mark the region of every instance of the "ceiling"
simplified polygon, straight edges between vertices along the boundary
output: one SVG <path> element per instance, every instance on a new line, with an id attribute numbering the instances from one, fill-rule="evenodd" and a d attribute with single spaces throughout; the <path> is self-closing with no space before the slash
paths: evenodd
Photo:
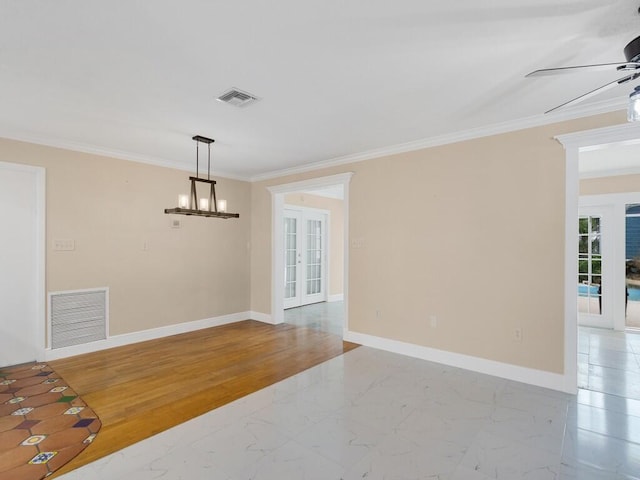
<path id="1" fill-rule="evenodd" d="M 634 174 L 640 174 L 640 143 L 634 143 L 632 144 L 618 144 L 604 148 L 596 148 L 585 151 L 581 151 L 579 157 L 579 172 L 581 178 L 593 178 L 607 176 L 627 175 Z"/>
<path id="2" fill-rule="evenodd" d="M 626 0 L 460 0 L 451 3 L 413 0 L 291 1 L 132 0 L 126 1 L 0 0 L 0 136 L 187 169 L 195 168 L 195 146 L 190 137 L 197 134 L 217 139 L 212 149 L 214 173 L 245 179 L 256 179 L 325 162 L 357 158 L 467 133 L 560 119 L 622 106 L 633 85 L 619 86 L 574 108 L 544 117 L 542 112 L 615 78 L 615 73 L 576 73 L 560 77 L 524 78 L 533 69 L 580 64 L 624 61 L 623 47 L 640 33 L 639 3 Z M 215 101 L 216 97 L 232 86 L 259 96 L 260 101 L 241 109 Z"/>

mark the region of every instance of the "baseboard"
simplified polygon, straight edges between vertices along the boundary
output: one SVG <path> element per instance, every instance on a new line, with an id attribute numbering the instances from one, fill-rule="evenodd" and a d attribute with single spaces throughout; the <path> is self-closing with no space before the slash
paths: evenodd
<path id="1" fill-rule="evenodd" d="M 272 324 L 276 324 L 273 320 L 271 315 L 262 313 L 260 312 L 251 311 L 247 313 L 249 313 L 249 317 L 247 318 L 265 323 Z"/>
<path id="2" fill-rule="evenodd" d="M 340 293 L 342 294 L 337 294 L 329 295 L 327 299 L 328 302 L 336 302 L 343 301 L 344 299 L 344 294 Z"/>
<path id="3" fill-rule="evenodd" d="M 46 349 L 44 353 L 44 361 L 54 360 L 68 357 L 146 341 L 169 336 L 227 324 L 249 319 L 256 319 L 252 316 L 252 312 L 241 312 L 237 313 L 177 324 L 124 334 L 111 336 L 104 340 L 92 342 L 86 344 L 54 349 Z"/>
<path id="4" fill-rule="evenodd" d="M 504 363 L 466 355 L 403 342 L 345 330 L 344 340 L 362 345 L 417 358 L 494 376 L 533 385 L 569 393 L 575 392 L 567 390 L 567 383 L 564 375 Z"/>

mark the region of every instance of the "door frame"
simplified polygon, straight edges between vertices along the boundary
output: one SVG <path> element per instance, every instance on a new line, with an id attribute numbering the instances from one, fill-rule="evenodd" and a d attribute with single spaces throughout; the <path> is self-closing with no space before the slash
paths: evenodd
<path id="1" fill-rule="evenodd" d="M 324 227 L 322 233 L 322 254 L 323 258 L 322 263 L 322 279 L 321 296 L 325 298 L 319 301 L 327 301 L 328 296 L 330 276 L 329 265 L 330 246 L 329 242 L 330 234 L 330 211 L 328 210 L 303 206 L 284 204 L 283 215 L 284 218 L 284 210 L 294 211 L 300 213 L 301 226 L 303 220 L 308 219 L 306 213 L 322 218 L 322 222 Z M 306 232 L 306 227 L 302 227 L 297 233 Z M 301 306 L 316 302 L 305 303 L 301 297 Z M 301 271 L 306 267 L 306 259 L 302 264 Z M 301 293 L 302 297 L 306 295 Z M 293 307 L 284 307 L 286 308 L 295 308 Z M 295 288 L 299 288 L 298 284 Z M 301 280 L 298 277 L 297 281 Z M 284 252 L 284 244 L 283 249 Z M 284 306 L 284 298 L 283 305 Z"/>
<path id="2" fill-rule="evenodd" d="M 564 369 L 563 390 L 570 393 L 577 393 L 577 301 L 577 285 L 575 278 L 578 266 L 577 260 L 578 252 L 577 230 L 578 220 L 579 190 L 579 155 L 581 151 L 586 151 L 609 147 L 615 145 L 640 144 L 640 126 L 636 123 L 628 123 L 603 128 L 560 135 L 553 137 L 564 146 L 565 152 L 565 233 L 564 326 Z"/>
<path id="3" fill-rule="evenodd" d="M 46 243 L 46 169 L 42 167 L 0 161 L 0 170 L 9 170 L 33 173 L 35 177 L 35 199 L 36 209 L 35 214 L 36 230 L 35 269 L 34 273 L 36 288 L 35 296 L 36 300 L 34 324 L 36 337 L 34 341 L 36 358 L 34 360 L 41 361 L 45 360 L 45 351 L 47 342 L 45 326 L 46 322 Z"/>
<path id="4" fill-rule="evenodd" d="M 343 225 L 344 263 L 344 280 L 343 284 L 344 298 L 344 317 L 343 334 L 348 331 L 348 294 L 349 260 L 349 187 L 353 172 L 344 173 L 267 187 L 271 194 L 272 202 L 272 254 L 271 287 L 271 321 L 275 324 L 284 323 L 284 291 L 281 287 L 281 276 L 284 269 L 284 257 L 282 253 L 284 246 L 284 228 L 283 224 L 284 210 L 284 198 L 286 194 L 304 190 L 312 190 L 340 184 L 344 189 L 344 221 Z"/>

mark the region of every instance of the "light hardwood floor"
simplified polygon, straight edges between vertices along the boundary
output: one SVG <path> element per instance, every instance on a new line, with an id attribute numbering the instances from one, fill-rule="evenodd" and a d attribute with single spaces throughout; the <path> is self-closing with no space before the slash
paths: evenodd
<path id="1" fill-rule="evenodd" d="M 67 472 L 288 377 L 352 349 L 358 345 L 342 341 L 338 336 L 312 329 L 285 324 L 274 326 L 248 320 L 232 324 L 50 362 L 49 363 L 97 414 L 103 425 L 94 443 L 68 464 L 58 471 L 57 475 Z"/>

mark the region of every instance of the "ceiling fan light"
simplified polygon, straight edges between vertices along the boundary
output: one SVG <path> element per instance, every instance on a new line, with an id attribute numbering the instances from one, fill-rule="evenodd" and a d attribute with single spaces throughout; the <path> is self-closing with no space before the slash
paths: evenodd
<path id="1" fill-rule="evenodd" d="M 640 86 L 636 86 L 634 90 L 629 96 L 628 113 L 627 117 L 629 122 L 633 122 L 640 121 Z"/>

